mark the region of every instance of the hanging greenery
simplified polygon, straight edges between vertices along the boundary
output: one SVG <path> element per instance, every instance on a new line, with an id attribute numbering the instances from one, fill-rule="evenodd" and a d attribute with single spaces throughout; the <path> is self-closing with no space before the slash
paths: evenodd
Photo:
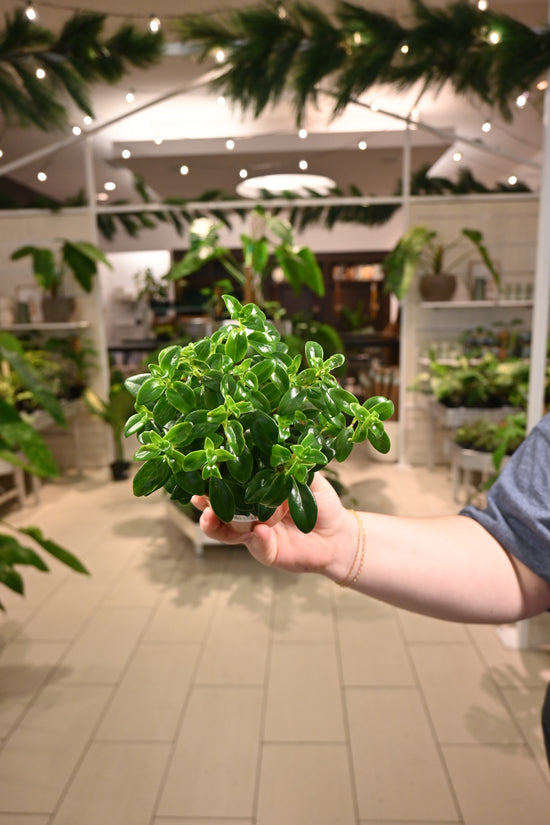
<path id="1" fill-rule="evenodd" d="M 299 2 L 284 4 L 266 2 L 258 7 L 228 11 L 216 20 L 210 15 L 189 15 L 179 21 L 180 37 L 204 60 L 220 49 L 224 54 L 220 74 L 212 85 L 257 116 L 270 104 L 277 103 L 283 95 L 290 95 L 299 123 L 307 104 L 316 104 L 322 82 L 335 100 L 334 112 L 340 112 L 375 84 L 390 84 L 403 91 L 422 80 L 422 89 L 438 90 L 449 82 L 457 94 L 471 96 L 499 109 L 506 119 L 511 120 L 511 103 L 518 95 L 531 87 L 550 67 L 550 29 L 546 26 L 534 30 L 509 16 L 490 9 L 482 10 L 472 3 L 460 0 L 442 8 L 428 7 L 420 0 L 411 0 L 412 23 L 407 28 L 389 16 L 346 2 L 339 2 L 331 18 L 315 6 Z"/>
<path id="2" fill-rule="evenodd" d="M 8 124 L 24 127 L 33 126 L 45 131 L 67 126 L 68 115 L 65 103 L 67 94 L 79 109 L 90 116 L 94 116 L 88 92 L 89 86 L 99 81 L 114 84 L 120 81 L 130 66 L 144 68 L 157 62 L 163 54 L 163 37 L 161 33 L 141 32 L 127 24 L 121 26 L 109 37 L 102 36 L 106 15 L 88 11 L 75 13 L 66 21 L 60 32 L 56 34 L 28 19 L 21 8 L 5 16 L 5 27 L 0 32 L 0 110 Z M 37 69 L 45 73 L 42 78 L 37 77 Z"/>

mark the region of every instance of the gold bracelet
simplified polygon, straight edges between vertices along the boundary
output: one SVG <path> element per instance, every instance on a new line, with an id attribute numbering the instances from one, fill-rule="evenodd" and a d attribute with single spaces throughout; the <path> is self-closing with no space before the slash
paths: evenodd
<path id="1" fill-rule="evenodd" d="M 356 582 L 359 577 L 364 562 L 365 550 L 365 526 L 363 521 L 354 510 L 349 510 L 356 518 L 358 525 L 358 535 L 357 546 L 354 558 L 347 574 L 343 579 L 337 582 L 338 585 L 342 587 L 348 587 Z M 354 577 L 353 572 L 360 554 L 361 556 L 357 572 Z"/>

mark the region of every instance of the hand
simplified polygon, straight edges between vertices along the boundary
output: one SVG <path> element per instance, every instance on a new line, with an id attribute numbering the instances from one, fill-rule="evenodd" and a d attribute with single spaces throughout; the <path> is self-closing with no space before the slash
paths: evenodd
<path id="1" fill-rule="evenodd" d="M 219 520 L 204 497 L 193 496 L 192 503 L 203 511 L 200 522 L 203 532 L 211 538 L 230 544 L 245 544 L 252 556 L 265 565 L 296 572 L 320 572 L 336 579 L 344 578 L 352 561 L 357 543 L 357 522 L 351 513 L 345 509 L 331 484 L 318 473 L 315 477 L 311 486 L 317 502 L 318 516 L 316 525 L 310 533 L 304 534 L 295 525 L 288 511 L 286 501 L 267 522 L 255 524 L 252 530 L 244 533 Z"/>

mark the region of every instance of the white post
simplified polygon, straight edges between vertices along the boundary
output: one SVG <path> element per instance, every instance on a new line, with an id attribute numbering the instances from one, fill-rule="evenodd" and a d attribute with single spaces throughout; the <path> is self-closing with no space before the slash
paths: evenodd
<path id="1" fill-rule="evenodd" d="M 405 465 L 406 414 L 406 400 L 407 379 L 406 346 L 405 336 L 407 327 L 408 295 L 401 302 L 399 329 L 400 333 L 399 348 L 399 408 L 398 431 L 398 464 Z M 408 229 L 410 221 L 410 192 L 411 158 L 410 124 L 408 120 L 404 141 L 402 159 L 402 189 L 403 231 Z"/>

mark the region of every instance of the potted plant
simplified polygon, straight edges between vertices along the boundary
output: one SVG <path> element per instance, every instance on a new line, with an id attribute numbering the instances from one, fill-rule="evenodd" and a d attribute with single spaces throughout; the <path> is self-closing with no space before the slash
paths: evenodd
<path id="1" fill-rule="evenodd" d="M 393 404 L 383 397 L 373 397 L 360 404 L 354 395 L 341 388 L 331 371 L 343 365 L 344 357 L 340 352 L 324 360 L 322 347 L 314 341 L 306 344 L 306 367 L 302 367 L 302 355 L 291 357 L 277 330 L 257 305 L 250 303 L 243 305 L 233 296 L 223 296 L 231 321 L 207 337 L 183 347 L 176 345 L 164 349 L 148 372 L 126 379 L 125 385 L 135 398 L 135 411 L 125 426 L 126 436 L 135 434 L 140 445 L 134 459 L 143 463 L 132 480 L 135 495 L 145 496 L 163 487 L 174 501 L 188 502 L 193 494 L 208 495 L 214 511 L 225 523 L 242 516 L 264 521 L 274 514 L 277 507 L 287 501 L 291 516 L 303 533 L 312 530 L 317 518 L 317 506 L 310 484 L 316 471 L 326 466 L 333 458 L 342 462 L 350 453 L 354 444 L 368 439 L 380 452 L 387 452 L 391 445 L 382 422 L 393 414 Z"/>
<path id="2" fill-rule="evenodd" d="M 115 456 L 114 460 L 110 465 L 113 480 L 117 481 L 127 479 L 131 463 L 125 459 L 123 434 L 125 425 L 128 418 L 134 410 L 134 401 L 133 397 L 124 385 L 124 379 L 120 372 L 116 371 L 112 374 L 108 400 L 102 400 L 98 394 L 89 387 L 84 390 L 84 399 L 89 412 L 94 416 L 104 421 L 111 429 L 113 437 Z"/>
<path id="3" fill-rule="evenodd" d="M 11 260 L 17 260 L 30 256 L 32 260 L 34 277 L 45 294 L 42 301 L 43 316 L 45 321 L 60 322 L 71 320 L 75 306 L 75 297 L 62 294 L 66 273 L 71 271 L 79 286 L 89 294 L 93 288 L 93 280 L 97 272 L 98 263 L 103 263 L 112 269 L 113 268 L 100 248 L 86 241 L 72 241 L 62 238 L 57 249 L 27 245 L 20 247 L 12 253 Z"/>
<path id="4" fill-rule="evenodd" d="M 462 253 L 448 262 L 447 254 L 458 245 L 460 237 L 449 244 L 443 244 L 437 232 L 419 224 L 408 229 L 382 263 L 385 274 L 384 291 L 394 293 L 399 300 L 403 299 L 411 285 L 417 270 L 420 271 L 419 289 L 424 300 L 448 300 L 453 296 L 456 286 L 456 277 L 453 270 L 469 253 Z M 470 241 L 498 286 L 500 282 L 500 277 L 483 242 L 482 233 L 477 230 L 464 228 L 460 235 Z"/>

